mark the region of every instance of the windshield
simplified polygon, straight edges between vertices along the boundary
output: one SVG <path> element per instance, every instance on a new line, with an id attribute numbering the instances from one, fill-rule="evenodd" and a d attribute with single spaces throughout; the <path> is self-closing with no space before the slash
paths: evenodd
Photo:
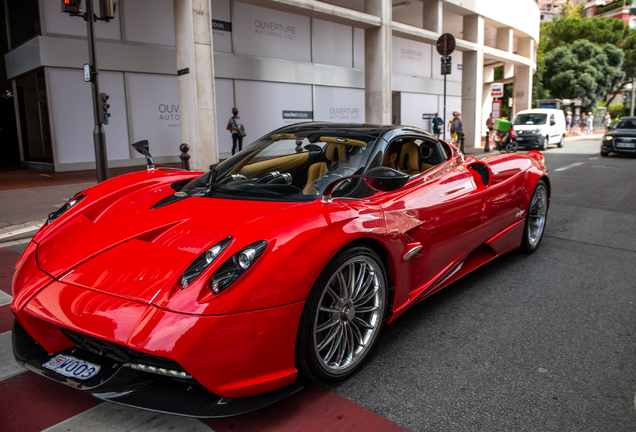
<path id="1" fill-rule="evenodd" d="M 614 129 L 636 129 L 636 118 L 620 118 L 616 124 L 615 123 Z"/>
<path id="2" fill-rule="evenodd" d="M 534 113 L 530 113 L 526 114 L 518 114 L 514 119 L 514 125 L 541 125 L 546 124 L 547 114 Z"/>
<path id="3" fill-rule="evenodd" d="M 265 200 L 296 201 L 313 200 L 321 196 L 326 186 L 333 181 L 343 177 L 362 174 L 369 162 L 369 158 L 381 131 L 375 129 L 351 128 L 336 129 L 332 128 L 319 128 L 314 125 L 312 128 L 300 127 L 281 129 L 256 141 L 243 150 L 191 182 L 182 190 L 186 191 L 211 189 L 208 196 Z M 372 193 L 365 183 L 357 180 L 342 182 L 334 192 L 334 196 L 364 197 Z"/>

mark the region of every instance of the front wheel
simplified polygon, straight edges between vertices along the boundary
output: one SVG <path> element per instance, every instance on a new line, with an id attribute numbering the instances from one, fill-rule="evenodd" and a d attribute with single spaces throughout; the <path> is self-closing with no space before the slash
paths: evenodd
<path id="1" fill-rule="evenodd" d="M 600 153 L 602 157 L 607 157 L 609 156 L 609 152 L 605 151 L 601 151 L 601 153 Z"/>
<path id="2" fill-rule="evenodd" d="M 378 337 L 383 326 L 387 305 L 387 287 L 384 268 L 380 259 L 374 251 L 364 246 L 355 246 L 343 250 L 326 266 L 314 285 L 305 305 L 299 328 L 296 352 L 296 361 L 299 371 L 306 377 L 315 381 L 334 382 L 344 380 L 357 370 L 368 356 Z"/>
<path id="3" fill-rule="evenodd" d="M 518 144 L 516 141 L 512 141 L 506 145 L 506 152 L 510 153 L 514 153 L 517 152 L 518 148 Z"/>
<path id="4" fill-rule="evenodd" d="M 548 208 L 548 190 L 545 182 L 540 180 L 534 190 L 527 212 L 521 249 L 527 253 L 533 253 L 538 247 L 544 232 Z"/>
<path id="5" fill-rule="evenodd" d="M 540 145 L 540 150 L 546 150 L 548 148 L 549 140 L 548 136 L 545 136 L 543 141 Z"/>

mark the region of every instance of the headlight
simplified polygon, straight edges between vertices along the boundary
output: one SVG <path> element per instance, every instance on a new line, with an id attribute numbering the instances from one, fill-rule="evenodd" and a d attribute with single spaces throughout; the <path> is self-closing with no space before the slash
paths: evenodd
<path id="1" fill-rule="evenodd" d="M 54 212 L 49 214 L 47 220 L 47 224 L 49 224 L 59 217 L 68 210 L 79 202 L 86 197 L 86 194 L 80 194 L 83 192 L 81 191 L 76 194 L 59 209 Z"/>
<path id="2" fill-rule="evenodd" d="M 539 128 L 535 129 L 531 132 L 534 134 L 539 134 L 541 133 L 541 129 Z"/>
<path id="3" fill-rule="evenodd" d="M 613 136 L 609 135 L 611 136 L 605 136 L 605 140 L 610 141 L 613 139 Z"/>
<path id="4" fill-rule="evenodd" d="M 210 279 L 210 289 L 213 294 L 218 294 L 228 287 L 244 274 L 256 261 L 263 253 L 267 246 L 267 242 L 263 240 L 253 243 L 239 251 L 225 261 L 216 271 Z"/>
<path id="5" fill-rule="evenodd" d="M 233 237 L 227 237 L 227 238 L 214 245 L 203 253 L 192 262 L 184 272 L 179 279 L 179 284 L 181 289 L 185 289 L 189 285 L 213 262 L 230 243 Z"/>

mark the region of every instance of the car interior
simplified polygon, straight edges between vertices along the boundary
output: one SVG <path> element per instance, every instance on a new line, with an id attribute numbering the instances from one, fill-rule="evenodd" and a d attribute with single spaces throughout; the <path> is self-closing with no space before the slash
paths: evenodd
<path id="1" fill-rule="evenodd" d="M 416 176 L 428 171 L 438 165 L 444 162 L 447 158 L 446 153 L 441 149 L 438 141 L 434 139 L 425 139 L 413 137 L 401 137 L 392 141 L 388 148 L 393 146 L 401 148 L 396 166 L 399 170 L 412 176 Z"/>

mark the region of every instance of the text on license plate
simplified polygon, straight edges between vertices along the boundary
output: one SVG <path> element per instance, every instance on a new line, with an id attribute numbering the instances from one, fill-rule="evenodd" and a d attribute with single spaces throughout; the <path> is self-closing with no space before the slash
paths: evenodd
<path id="1" fill-rule="evenodd" d="M 616 144 L 617 147 L 628 148 L 634 148 L 636 147 L 636 143 L 618 142 Z"/>
<path id="2" fill-rule="evenodd" d="M 524 138 L 523 137 L 519 137 L 518 136 L 517 141 L 523 141 Z"/>
<path id="3" fill-rule="evenodd" d="M 44 367 L 65 376 L 82 380 L 86 380 L 91 378 L 99 372 L 101 366 L 84 361 L 71 356 L 59 354 L 47 362 L 42 365 Z"/>

